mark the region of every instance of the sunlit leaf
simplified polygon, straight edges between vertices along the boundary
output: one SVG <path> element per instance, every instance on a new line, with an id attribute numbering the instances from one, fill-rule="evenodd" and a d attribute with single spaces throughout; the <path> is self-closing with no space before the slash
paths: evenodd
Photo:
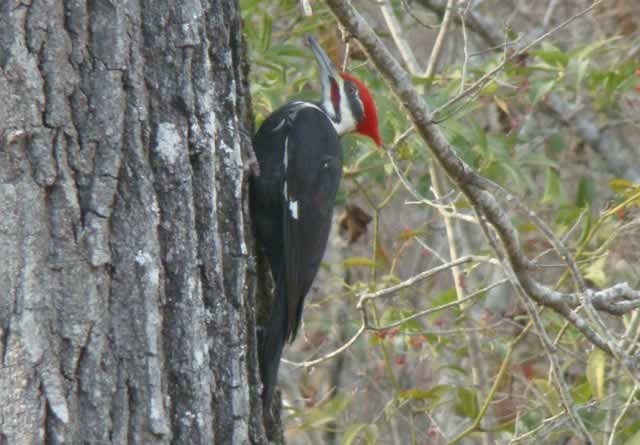
<path id="1" fill-rule="evenodd" d="M 627 426 L 622 430 L 625 435 L 627 436 L 631 436 L 640 434 L 640 420 L 636 420 Z"/>
<path id="2" fill-rule="evenodd" d="M 473 419 L 478 415 L 479 411 L 478 396 L 476 391 L 474 390 L 462 387 L 459 387 L 457 390 L 458 401 L 455 406 L 456 411 L 461 415 Z"/>
<path id="3" fill-rule="evenodd" d="M 560 400 L 556 390 L 554 386 L 546 380 L 538 378 L 531 379 L 531 381 L 544 396 L 543 400 L 547 403 L 547 406 L 550 412 L 554 412 L 560 404 Z"/>
<path id="4" fill-rule="evenodd" d="M 576 385 L 571 388 L 571 394 L 575 403 L 578 404 L 586 404 L 591 398 L 593 396 L 591 386 L 587 380 L 584 380 L 583 382 Z"/>
<path id="5" fill-rule="evenodd" d="M 569 59 L 569 55 L 565 52 L 550 43 L 546 41 L 542 45 L 542 49 L 531 51 L 531 54 L 539 58 L 548 64 L 553 66 L 564 67 L 568 65 Z"/>
<path id="6" fill-rule="evenodd" d="M 380 266 L 373 260 L 369 258 L 365 257 L 352 257 L 344 260 L 342 265 L 346 268 L 361 267 L 374 267 L 379 268 Z"/>
<path id="7" fill-rule="evenodd" d="M 441 384 L 433 387 L 427 390 L 414 389 L 403 391 L 399 394 L 399 399 L 404 400 L 410 399 L 413 400 L 425 400 L 427 399 L 436 401 L 443 397 L 444 395 L 452 390 L 452 386 L 445 384 Z"/>
<path id="8" fill-rule="evenodd" d="M 616 193 L 621 194 L 637 189 L 640 189 L 640 184 L 636 184 L 628 180 L 621 178 L 615 178 L 610 180 L 608 184 L 610 189 Z"/>
<path id="9" fill-rule="evenodd" d="M 518 231 L 521 233 L 531 232 L 535 232 L 537 230 L 537 226 L 535 224 L 531 223 L 525 223 L 523 224 L 519 224 L 517 227 Z"/>
<path id="10" fill-rule="evenodd" d="M 559 176 L 555 170 L 556 169 L 548 168 L 546 171 L 546 178 L 545 189 L 544 194 L 542 199 L 542 203 L 547 204 L 556 202 L 556 203 L 560 201 L 561 195 L 561 189 Z"/>
<path id="11" fill-rule="evenodd" d="M 368 444 L 375 444 L 378 436 L 378 427 L 374 424 L 353 424 L 344 432 L 342 444 L 345 445 L 351 445 L 357 439 L 363 440 Z"/>
<path id="12" fill-rule="evenodd" d="M 263 16 L 262 31 L 261 42 L 261 46 L 263 53 L 269 49 L 271 43 L 272 29 L 272 22 L 270 14 L 266 13 Z"/>
<path id="13" fill-rule="evenodd" d="M 625 441 L 624 445 L 640 445 L 640 430 L 638 431 L 626 441 Z"/>
<path id="14" fill-rule="evenodd" d="M 591 390 L 594 397 L 599 400 L 603 400 L 606 396 L 605 389 L 605 376 L 607 356 L 606 356 L 605 352 L 599 349 L 593 349 L 589 355 L 587 360 L 586 375 L 588 381 L 591 387 Z"/>
<path id="15" fill-rule="evenodd" d="M 535 81 L 530 84 L 529 93 L 530 100 L 532 104 L 536 104 L 548 94 L 552 90 L 556 83 L 556 79 L 548 80 L 539 80 Z"/>
<path id="16" fill-rule="evenodd" d="M 607 256 L 604 256 L 599 258 L 587 267 L 585 271 L 585 277 L 594 282 L 597 286 L 602 287 L 606 287 L 607 283 L 607 276 L 605 272 L 605 268 L 607 260 Z"/>
<path id="17" fill-rule="evenodd" d="M 588 59 L 596 52 L 600 50 L 607 51 L 606 47 L 612 43 L 621 39 L 621 36 L 616 36 L 606 39 L 598 40 L 586 46 L 578 48 L 569 52 L 569 56 L 580 60 L 584 60 Z"/>

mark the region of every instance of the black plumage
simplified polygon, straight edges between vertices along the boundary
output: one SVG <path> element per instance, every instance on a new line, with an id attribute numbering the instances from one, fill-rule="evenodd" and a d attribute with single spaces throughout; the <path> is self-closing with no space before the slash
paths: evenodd
<path id="1" fill-rule="evenodd" d="M 342 174 L 342 158 L 339 137 L 329 117 L 317 104 L 297 101 L 286 104 L 267 118 L 254 137 L 253 146 L 260 168 L 260 175 L 252 178 L 250 186 L 252 220 L 257 239 L 269 261 L 276 289 L 270 319 L 263 333 L 259 353 L 262 380 L 264 385 L 263 402 L 267 408 L 272 399 L 284 343 L 295 339 L 302 314 L 304 300 L 318 271 L 326 246 L 330 230 L 335 200 Z"/>

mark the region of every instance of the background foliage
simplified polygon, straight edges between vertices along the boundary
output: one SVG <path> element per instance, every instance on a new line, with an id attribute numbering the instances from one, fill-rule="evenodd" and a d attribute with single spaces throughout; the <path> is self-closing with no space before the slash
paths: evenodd
<path id="1" fill-rule="evenodd" d="M 289 443 L 387 443 L 446 444 L 475 419 L 482 420 L 463 440 L 469 443 L 580 443 L 563 409 L 537 330 L 523 330 L 530 317 L 495 263 L 473 262 L 463 266 L 461 296 L 449 269 L 373 304 L 371 325 L 383 327 L 423 310 L 437 308 L 468 296 L 474 297 L 384 330 L 370 329 L 346 351 L 312 368 L 284 364 L 280 373 Z M 637 288 L 640 284 L 640 216 L 640 131 L 640 7 L 632 1 L 609 2 L 551 34 L 523 56 L 507 63 L 478 94 L 470 95 L 463 106 L 447 107 L 439 116 L 446 134 L 460 156 L 480 173 L 503 186 L 545 220 L 566 241 L 593 289 L 624 281 Z M 410 124 L 397 102 L 355 44 L 349 44 L 347 69 L 366 83 L 376 99 L 382 133 L 388 151 L 377 150 L 370 141 L 351 135 L 343 139 L 345 170 L 330 248 L 305 310 L 303 334 L 284 354 L 295 363 L 320 357 L 345 343 L 359 328 L 362 314 L 355 308 L 360 294 L 402 282 L 450 259 L 449 238 L 440 211 L 414 196 L 456 205 L 454 236 L 460 255 L 494 256 L 470 217 L 469 204 L 451 187 L 439 201 L 434 197 L 429 154 L 421 139 L 413 135 L 393 145 Z M 333 17 L 321 2 L 312 3 L 313 16 L 303 17 L 297 1 L 247 0 L 241 1 L 252 66 L 252 93 L 257 123 L 288 100 L 318 98 L 317 68 L 309 50 L 302 44 L 304 33 L 314 32 L 339 67 L 344 63 L 346 48 Z M 474 22 L 452 24 L 436 75 L 427 78 L 420 72 L 412 72 L 414 84 L 423 88 L 425 100 L 435 109 L 501 63 L 505 55 L 584 9 L 589 1 L 534 2 L 486 0 L 458 5 L 458 17 L 479 14 L 511 45 L 490 45 Z M 540 313 L 547 333 L 558 344 L 555 352 L 579 415 L 598 443 L 640 444 L 640 408 L 634 380 L 551 310 Z M 441 17 L 438 1 L 389 2 L 403 40 L 409 44 L 420 67 L 426 66 Z M 534 226 L 514 212 L 524 250 L 536 262 L 535 277 L 563 291 L 568 284 L 566 268 Z M 638 312 L 606 319 L 630 353 L 637 348 L 640 324 Z M 392 51 L 398 51 L 378 2 L 354 2 Z M 585 137 L 585 121 L 598 130 L 591 138 Z M 564 104 L 566 113 L 558 113 L 557 101 Z M 489 394 L 491 399 L 484 412 L 483 403 Z"/>

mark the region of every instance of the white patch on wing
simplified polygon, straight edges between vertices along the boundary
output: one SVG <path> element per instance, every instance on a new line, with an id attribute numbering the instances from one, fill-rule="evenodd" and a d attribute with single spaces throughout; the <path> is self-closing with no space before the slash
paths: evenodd
<path id="1" fill-rule="evenodd" d="M 284 180 L 283 193 L 285 200 L 288 199 L 287 192 L 287 183 L 286 179 Z"/>
<path id="2" fill-rule="evenodd" d="M 297 220 L 298 218 L 298 202 L 294 200 L 294 201 L 289 202 L 289 209 L 291 213 L 292 218 Z"/>

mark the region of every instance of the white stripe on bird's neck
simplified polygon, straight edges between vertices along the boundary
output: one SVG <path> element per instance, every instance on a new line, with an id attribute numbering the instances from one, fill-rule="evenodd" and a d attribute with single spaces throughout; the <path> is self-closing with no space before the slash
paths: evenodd
<path id="1" fill-rule="evenodd" d="M 336 122 L 332 120 L 333 125 L 337 133 L 341 135 L 354 131 L 357 127 L 357 123 L 349 105 L 349 101 L 343 89 L 341 89 L 340 112 L 340 122 Z"/>
<path id="2" fill-rule="evenodd" d="M 349 105 L 349 101 L 344 88 L 344 82 L 341 78 L 337 80 L 340 100 L 339 103 L 339 114 L 335 108 L 331 96 L 331 85 L 326 86 L 325 93 L 323 98 L 322 107 L 325 111 L 338 135 L 343 135 L 353 131 L 357 128 L 357 123 Z M 340 121 L 338 121 L 338 116 L 340 116 Z M 327 90 L 330 94 L 326 94 Z"/>

